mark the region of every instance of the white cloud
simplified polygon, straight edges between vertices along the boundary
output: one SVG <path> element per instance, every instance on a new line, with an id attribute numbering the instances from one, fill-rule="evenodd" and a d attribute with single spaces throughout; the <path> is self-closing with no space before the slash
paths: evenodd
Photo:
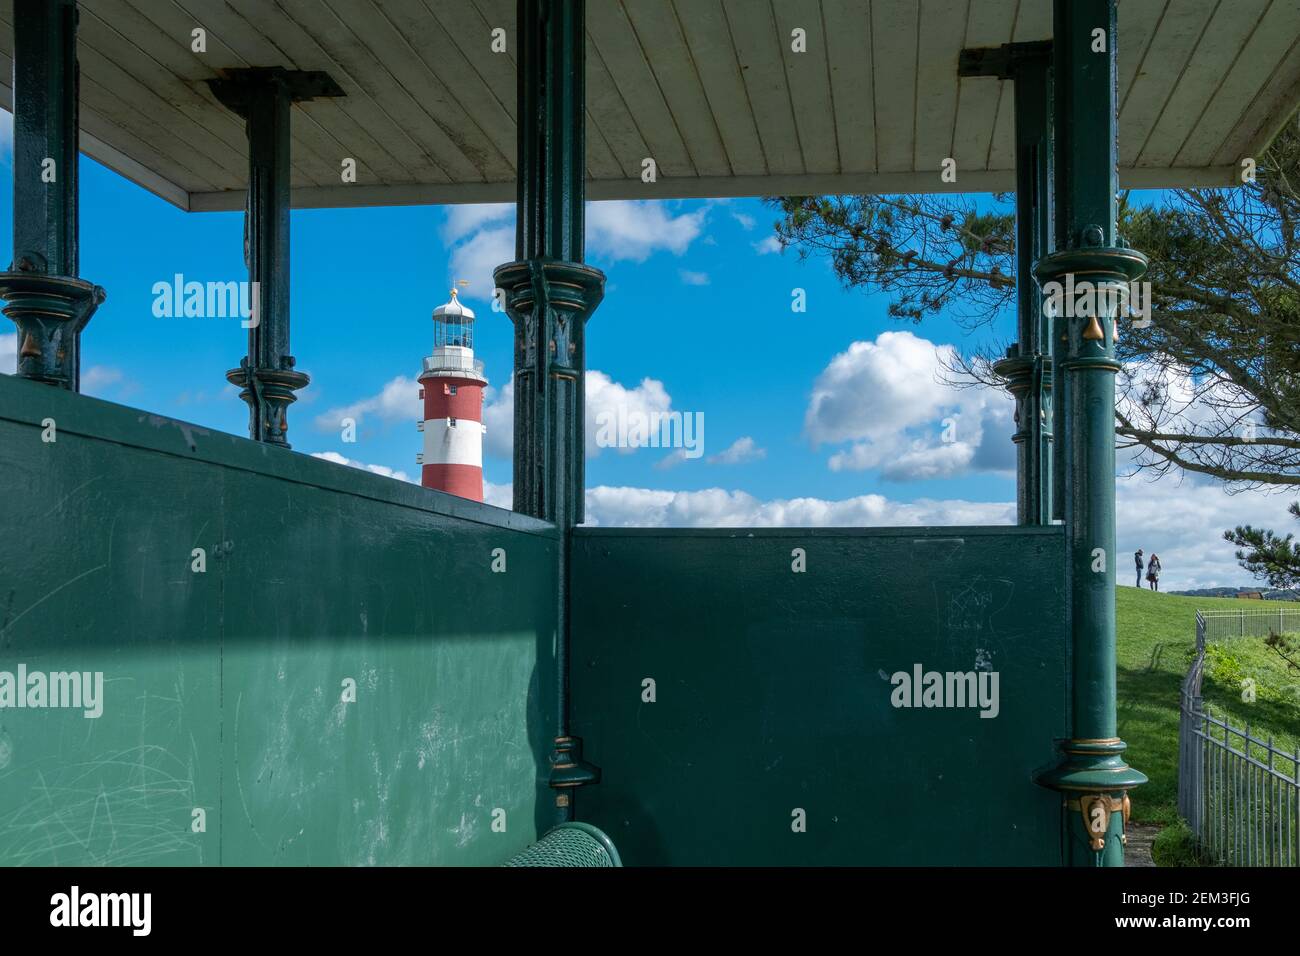
<path id="1" fill-rule="evenodd" d="M 0 373 L 11 374 L 16 373 L 17 341 L 17 333 L 0 334 Z"/>
<path id="2" fill-rule="evenodd" d="M 665 413 L 672 410 L 672 400 L 661 381 L 646 377 L 636 386 L 629 388 L 613 380 L 606 374 L 597 370 L 589 370 L 585 377 L 586 409 L 585 420 L 587 456 L 594 457 L 601 451 L 596 442 L 602 421 L 617 421 L 621 415 L 625 421 L 641 416 L 650 421 L 655 413 Z M 626 454 L 637 449 L 619 449 Z"/>
<path id="3" fill-rule="evenodd" d="M 612 380 L 609 376 L 592 368 L 585 373 L 586 412 L 585 423 L 586 455 L 594 458 L 602 450 L 597 444 L 601 421 L 617 421 L 621 413 L 625 421 L 639 415 L 648 418 L 653 414 L 671 411 L 672 401 L 662 382 L 649 378 L 630 388 Z M 484 423 L 487 428 L 485 439 L 485 452 L 493 457 L 511 458 L 513 443 L 514 388 L 513 376 L 497 394 L 490 387 L 485 394 Z M 626 454 L 637 449 L 618 449 Z"/>
<path id="4" fill-rule="evenodd" d="M 733 211 L 731 216 L 746 230 L 752 230 L 757 222 L 753 217 L 746 214 Z"/>
<path id="5" fill-rule="evenodd" d="M 176 405 L 181 406 L 192 404 L 205 404 L 216 401 L 238 400 L 240 390 L 236 386 L 228 384 L 215 391 L 211 391 L 204 389 L 200 389 L 192 391 L 187 390 L 180 393 L 174 400 Z"/>
<path id="6" fill-rule="evenodd" d="M 470 238 L 453 249 L 449 263 L 452 274 L 448 281 L 468 280 L 470 293 L 478 298 L 489 299 L 495 286 L 493 274 L 497 266 L 513 261 L 515 250 L 515 230 L 512 224 L 482 230 L 475 233 Z"/>
<path id="7" fill-rule="evenodd" d="M 706 460 L 710 464 L 722 464 L 727 465 L 742 464 L 766 458 L 766 450 L 758 446 L 753 438 L 749 436 L 745 436 L 738 439 L 724 451 L 710 457 Z"/>
<path id="8" fill-rule="evenodd" d="M 484 393 L 483 422 L 486 429 L 484 437 L 484 453 L 491 456 L 508 459 L 512 457 L 514 409 L 514 386 L 512 373 L 511 377 L 499 392 L 492 386 L 486 386 Z"/>
<path id="9" fill-rule="evenodd" d="M 587 524 L 618 527 L 873 527 L 908 525 L 970 525 L 1007 524 L 1015 521 L 1015 504 L 922 499 L 904 504 L 875 494 L 831 501 L 812 497 L 763 501 L 743 491 L 714 488 L 697 491 L 668 491 L 629 487 L 600 486 L 586 491 Z"/>
<path id="10" fill-rule="evenodd" d="M 341 430 L 343 418 L 353 418 L 359 427 L 368 416 L 377 418 L 386 423 L 409 421 L 413 424 L 422 417 L 418 381 L 405 376 L 398 376 L 386 384 L 378 394 L 344 406 L 336 406 L 318 415 L 314 420 L 314 426 L 321 431 L 336 431 Z"/>
<path id="11" fill-rule="evenodd" d="M 1163 356 L 1157 356 L 1147 360 L 1126 362 L 1118 376 L 1117 406 L 1128 420 L 1142 423 L 1153 415 L 1163 431 L 1186 433 L 1200 430 L 1222 418 L 1215 410 L 1222 410 L 1231 418 L 1241 415 L 1243 420 L 1254 419 L 1260 424 L 1258 412 L 1252 415 L 1243 414 L 1247 408 L 1254 408 L 1256 403 L 1238 390 L 1218 380 L 1198 387 L 1191 369 Z"/>
<path id="12" fill-rule="evenodd" d="M 1221 484 L 1202 481 L 1176 481 L 1172 475 L 1155 482 L 1141 475 L 1120 479 L 1117 485 L 1117 563 L 1119 584 L 1134 584 L 1132 553 L 1140 547 L 1147 555 L 1159 554 L 1162 567 L 1161 590 L 1182 590 L 1206 587 L 1251 585 L 1253 578 L 1236 562 L 1234 545 L 1222 539 L 1223 532 L 1241 524 L 1269 527 L 1278 532 L 1294 532 L 1296 522 L 1285 510 L 1292 496 L 1254 492 L 1227 495 Z"/>
<path id="13" fill-rule="evenodd" d="M 642 262 L 655 252 L 665 250 L 681 256 L 702 231 L 708 210 L 706 205 L 687 213 L 672 215 L 663 201 L 625 201 L 590 202 L 586 206 L 586 246 L 591 257 L 615 262 L 624 260 Z M 493 273 L 498 266 L 515 258 L 515 204 L 454 205 L 448 212 L 441 231 L 444 241 L 453 247 L 449 259 L 452 280 L 467 279 L 471 290 L 490 290 L 494 288 Z"/>
<path id="14" fill-rule="evenodd" d="M 612 261 L 628 260 L 642 263 L 655 251 L 666 250 L 681 256 L 702 231 L 709 207 L 703 206 L 691 212 L 675 216 L 670 215 L 663 201 L 642 201 L 621 200 L 589 203 L 586 208 L 586 239 L 593 256 Z"/>
<path id="15" fill-rule="evenodd" d="M 700 286 L 708 285 L 711 279 L 707 273 L 684 270 L 679 270 L 679 276 L 682 282 L 687 285 Z"/>
<path id="16" fill-rule="evenodd" d="M 1174 472 L 1154 482 L 1150 473 L 1138 471 L 1133 466 L 1144 455 L 1140 446 L 1118 449 L 1117 535 L 1119 583 L 1135 584 L 1130 556 L 1138 548 L 1160 555 L 1163 568 L 1161 589 L 1180 590 L 1221 586 L 1261 586 L 1235 561 L 1235 547 L 1221 538 L 1224 531 L 1242 524 L 1267 527 L 1281 533 L 1297 531 L 1295 520 L 1286 513 L 1286 506 L 1297 495 L 1256 490 L 1228 494 L 1223 484 L 1208 476 Z M 1189 369 L 1170 364 L 1146 362 L 1128 364 L 1120 371 L 1118 404 L 1127 417 L 1141 426 L 1153 418 L 1164 431 L 1215 433 L 1240 417 L 1238 428 L 1253 420 L 1261 432 L 1265 430 L 1253 402 L 1221 383 L 1206 383 L 1199 389 Z M 1135 405 L 1127 396 L 1138 396 L 1146 405 Z"/>
<path id="17" fill-rule="evenodd" d="M 80 383 L 82 394 L 100 395 L 110 388 L 122 382 L 123 374 L 120 369 L 111 366 L 97 365 L 91 367 L 81 375 Z"/>
<path id="18" fill-rule="evenodd" d="M 1011 502 L 976 502 L 959 499 L 919 499 L 904 503 L 875 494 L 837 500 L 809 497 L 763 501 L 743 491 L 718 488 L 695 491 L 678 491 L 601 485 L 586 491 L 587 524 L 610 527 L 849 527 L 1007 525 L 1015 523 L 1015 505 Z M 1133 585 L 1131 554 L 1139 547 L 1160 555 L 1164 569 L 1161 584 L 1166 591 L 1251 584 L 1252 579 L 1236 562 L 1233 545 L 1221 539 L 1222 531 L 1246 523 L 1290 532 L 1295 522 L 1286 512 L 1288 496 L 1255 494 L 1226 495 L 1219 485 L 1192 485 L 1132 478 L 1117 482 L 1117 566 L 1120 585 Z"/>
<path id="19" fill-rule="evenodd" d="M 977 447 L 965 442 L 954 442 L 932 446 L 916 440 L 908 449 L 884 464 L 881 470 L 883 478 L 897 480 L 922 480 L 947 477 L 960 474 L 969 469 L 975 457 Z M 1010 442 L 1009 432 L 1001 440 Z"/>
<path id="20" fill-rule="evenodd" d="M 515 245 L 515 205 L 511 203 L 457 205 L 449 207 L 441 231 L 444 242 L 454 247 L 449 257 L 450 281 L 468 280 L 470 294 L 482 298 L 489 297 L 494 286 L 493 273 L 497 267 L 514 259 Z"/>
<path id="21" fill-rule="evenodd" d="M 324 452 L 312 453 L 312 457 L 363 470 L 382 476 L 410 483 L 418 483 L 404 472 L 381 465 L 367 464 L 344 456 L 336 452 L 330 451 Z"/>
<path id="22" fill-rule="evenodd" d="M 653 467 L 658 470 L 668 470 L 674 468 L 688 460 L 686 449 L 682 448 L 678 448 L 656 462 Z"/>
<path id="23" fill-rule="evenodd" d="M 953 357 L 953 346 L 935 344 L 908 331 L 886 331 L 872 341 L 854 341 L 845 352 L 836 355 L 816 379 L 805 417 L 805 433 L 815 445 L 849 443 L 830 457 L 827 464 L 833 472 L 878 469 L 884 479 L 902 481 L 952 477 L 972 470 L 1003 471 L 1014 469 L 1015 455 L 1011 439 L 1014 402 L 1004 390 L 988 388 L 957 389 L 940 381 L 940 371 Z"/>
<path id="24" fill-rule="evenodd" d="M 930 422 L 949 397 L 948 391 L 933 377 L 941 356 L 935 345 L 906 331 L 882 332 L 875 341 L 854 341 L 847 350 L 835 356 L 815 381 L 804 423 L 809 438 L 817 444 L 892 435 L 897 429 Z"/>
<path id="25" fill-rule="evenodd" d="M 458 242 L 487 225 L 504 222 L 512 225 L 515 213 L 515 203 L 497 203 L 495 204 L 477 204 L 455 205 L 448 207 L 442 230 L 442 238 L 449 243 Z"/>
<path id="26" fill-rule="evenodd" d="M 1282 433 L 1268 428 L 1256 397 L 1232 384 L 1216 378 L 1203 377 L 1166 356 L 1156 356 L 1144 360 L 1125 363 L 1117 378 L 1117 408 L 1136 428 L 1167 433 L 1214 435 L 1235 435 L 1249 439 Z M 1158 460 L 1138 444 L 1118 451 L 1120 463 L 1130 468 L 1141 460 Z M 1202 476 L 1188 475 L 1189 481 L 1205 481 Z M 1244 461 L 1245 470 L 1250 470 L 1250 461 Z"/>
<path id="27" fill-rule="evenodd" d="M 513 509 L 513 483 L 495 484 L 484 480 L 484 500 L 487 504 L 509 510 Z"/>
<path id="28" fill-rule="evenodd" d="M 781 252 L 783 248 L 779 240 L 776 236 L 768 236 L 762 240 L 751 245 L 759 255 L 773 254 Z"/>

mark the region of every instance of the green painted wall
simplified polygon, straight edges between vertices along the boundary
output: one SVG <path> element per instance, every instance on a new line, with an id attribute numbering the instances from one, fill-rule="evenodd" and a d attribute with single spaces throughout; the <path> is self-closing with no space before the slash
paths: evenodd
<path id="1" fill-rule="evenodd" d="M 578 817 L 607 830 L 627 865 L 790 865 L 1061 864 L 1059 796 L 1033 784 L 1033 773 L 1056 762 L 1055 742 L 1067 735 L 1069 666 L 1063 592 L 1064 538 L 1059 526 L 1008 528 L 660 531 L 577 529 L 573 545 L 572 732 L 584 738 L 586 757 L 602 768 L 602 782 L 578 794 Z M 983 719 L 972 709 L 907 709 L 891 707 L 891 675 L 920 663 L 929 671 L 971 671 L 981 658 L 999 673 L 999 715 Z M 656 680 L 656 703 L 642 702 L 644 677 Z M 795 808 L 806 811 L 806 833 L 791 829 Z M 794 548 L 806 553 L 806 572 L 792 572 Z"/>
<path id="2" fill-rule="evenodd" d="M 76 709 L 0 709 L 0 864 L 500 864 L 549 823 L 551 796 L 542 784 L 553 731 L 556 531 L 552 525 L 323 461 L 14 378 L 0 375 L 0 480 L 6 503 L 0 535 L 0 670 L 104 672 L 103 715 L 90 720 Z M 1059 864 L 1057 797 L 1031 782 L 1067 731 L 1068 655 L 1063 594 L 1064 539 L 1060 527 L 860 530 L 576 531 L 573 542 L 572 724 L 604 778 L 578 795 L 578 816 L 609 831 L 627 864 Z M 982 720 L 977 709 L 893 708 L 891 673 L 910 670 L 971 671 L 980 659 L 999 674 L 999 716 Z M 207 572 L 191 571 L 193 548 L 206 549 Z M 506 573 L 491 571 L 493 548 L 505 548 Z M 656 679 L 656 703 L 642 702 L 644 677 Z M 194 808 L 207 811 L 207 832 L 192 832 Z M 42 442 L 42 419 L 54 419 L 57 442 Z M 790 828 L 795 807 L 807 812 L 806 833 Z M 341 701 L 344 679 L 357 681 L 357 701 Z M 492 832 L 493 809 L 506 811 L 506 833 Z M 805 550 L 807 571 L 792 572 L 793 548 Z"/>
<path id="3" fill-rule="evenodd" d="M 294 453 L 10 377 L 0 375 L 0 479 L 5 505 L 0 534 L 0 671 L 103 671 L 103 716 L 64 709 L 0 709 L 0 864 L 499 864 L 532 840 L 548 818 L 549 792 L 540 785 L 553 728 L 556 531 L 549 524 Z M 207 549 L 207 573 L 191 571 L 193 548 Z M 207 810 L 207 832 L 191 832 L 193 809 Z M 42 442 L 41 420 L 55 419 L 57 442 Z M 490 570 L 494 548 L 506 549 L 506 573 Z M 341 702 L 344 679 L 357 681 L 357 702 Z M 506 833 L 492 832 L 492 809 L 505 809 Z"/>

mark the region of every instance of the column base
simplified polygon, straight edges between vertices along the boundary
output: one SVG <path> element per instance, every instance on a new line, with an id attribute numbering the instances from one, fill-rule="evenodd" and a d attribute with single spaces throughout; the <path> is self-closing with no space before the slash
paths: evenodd
<path id="1" fill-rule="evenodd" d="M 7 301 L 2 311 L 17 325 L 17 376 L 73 391 L 79 391 L 79 335 L 107 295 L 102 287 L 78 278 L 32 272 L 0 272 L 0 298 Z"/>
<path id="2" fill-rule="evenodd" d="M 227 380 L 241 389 L 240 398 L 250 406 L 250 437 L 256 440 L 290 449 L 287 439 L 287 407 L 296 400 L 296 391 L 307 386 L 310 381 L 308 374 L 291 369 L 249 368 L 245 359 L 240 366 L 225 373 Z M 292 363 L 291 357 L 286 362 Z"/>
<path id="3" fill-rule="evenodd" d="M 1065 864 L 1073 866 L 1122 866 L 1127 824 L 1130 814 L 1128 790 L 1149 782 L 1145 775 L 1127 765 L 1121 757 L 1127 745 L 1117 737 L 1101 740 L 1071 739 L 1062 744 L 1062 762 L 1035 777 L 1035 783 L 1062 794 L 1062 839 Z"/>
<path id="4" fill-rule="evenodd" d="M 582 739 L 570 736 L 560 736 L 555 739 L 553 749 L 549 757 L 551 768 L 548 784 L 555 792 L 555 805 L 560 816 L 568 818 L 572 812 L 572 791 L 579 787 L 600 782 L 601 772 L 599 768 L 582 759 Z"/>

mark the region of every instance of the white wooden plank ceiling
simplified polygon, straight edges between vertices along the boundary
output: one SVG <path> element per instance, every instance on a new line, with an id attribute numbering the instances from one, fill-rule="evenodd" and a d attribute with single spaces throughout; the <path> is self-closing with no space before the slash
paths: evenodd
<path id="1" fill-rule="evenodd" d="M 1011 189 L 1012 85 L 995 78 L 958 78 L 961 49 L 1050 38 L 1050 0 L 588 0 L 588 194 L 591 199 Z M 348 96 L 296 105 L 293 117 L 293 180 L 295 206 L 507 201 L 514 198 L 515 122 L 514 0 L 82 0 L 80 43 L 83 152 L 176 204 L 195 211 L 242 207 L 246 149 L 241 121 L 218 104 L 204 83 L 223 68 L 252 66 L 327 71 Z M 1256 154 L 1300 104 L 1300 0 L 1120 0 L 1120 180 L 1130 186 L 1220 185 L 1234 182 L 1241 158 Z M 0 0 L 0 77 L 12 74 L 12 0 Z M 939 164 L 949 156 L 958 162 L 957 184 L 942 183 Z M 656 160 L 659 181 L 648 185 L 640 178 L 644 158 Z M 343 158 L 357 161 L 357 183 L 340 182 Z M 491 52 L 492 30 L 506 30 L 507 52 Z M 191 51 L 194 28 L 206 30 L 207 52 Z M 794 29 L 806 31 L 807 52 L 791 50 Z M 0 100 L 11 106 L 12 90 L 5 84 Z"/>

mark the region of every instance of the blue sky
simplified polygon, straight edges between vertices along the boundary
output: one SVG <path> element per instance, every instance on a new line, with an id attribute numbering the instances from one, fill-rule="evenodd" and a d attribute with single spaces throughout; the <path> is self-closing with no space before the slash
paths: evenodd
<path id="1" fill-rule="evenodd" d="M 915 327 L 887 317 L 887 297 L 842 289 L 825 261 L 772 250 L 773 210 L 757 200 L 593 203 L 588 210 L 588 261 L 607 272 L 607 296 L 588 326 L 589 415 L 617 406 L 704 414 L 704 456 L 684 462 L 663 449 L 589 449 L 588 506 L 592 523 L 637 525 L 808 524 L 849 525 L 1000 523 L 1014 521 L 1010 400 L 996 391 L 951 391 L 937 379 L 939 355 L 1013 337 L 1015 319 L 1008 314 L 974 338 L 943 316 Z M 469 280 L 461 298 L 478 311 L 476 350 L 490 379 L 485 466 L 491 502 L 508 502 L 512 323 L 490 307 L 491 266 L 513 257 L 513 213 L 509 206 L 300 210 L 292 213 L 292 344 L 299 366 L 313 377 L 290 414 L 293 448 L 418 480 L 415 377 L 432 344 L 431 309 L 447 299 L 453 279 Z M 246 335 L 235 318 L 155 318 L 153 285 L 178 273 L 198 282 L 244 280 L 240 213 L 183 213 L 89 159 L 82 159 L 81 274 L 107 288 L 108 298 L 82 336 L 84 392 L 242 435 L 247 411 L 223 378 L 244 352 Z M 1239 521 L 1285 526 L 1284 499 L 1255 493 L 1230 497 L 1206 481 L 1120 479 L 1120 552 L 1159 550 L 1172 588 L 1246 583 L 1219 533 Z M 0 372 L 13 368 L 14 336 L 0 328 Z M 341 442 L 339 421 L 348 414 L 359 421 L 356 443 Z M 12 193 L 0 189 L 0 221 L 12 217 Z M 806 291 L 806 312 L 790 309 L 795 288 Z M 6 229 L 0 258 L 10 259 L 12 241 Z M 955 441 L 943 441 L 945 423 L 955 422 Z"/>

